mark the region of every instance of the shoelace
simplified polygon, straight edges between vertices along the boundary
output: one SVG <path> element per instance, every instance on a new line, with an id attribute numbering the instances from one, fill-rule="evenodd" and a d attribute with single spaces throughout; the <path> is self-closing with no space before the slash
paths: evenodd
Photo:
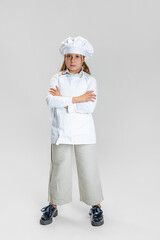
<path id="1" fill-rule="evenodd" d="M 44 207 L 40 210 L 43 212 L 45 212 L 46 211 L 50 216 L 51 211 L 50 213 L 50 210 L 55 207 L 51 205 L 49 205 Z"/>
<path id="2" fill-rule="evenodd" d="M 93 211 L 93 214 L 100 214 L 104 212 L 97 206 L 95 206 L 90 209 Z"/>

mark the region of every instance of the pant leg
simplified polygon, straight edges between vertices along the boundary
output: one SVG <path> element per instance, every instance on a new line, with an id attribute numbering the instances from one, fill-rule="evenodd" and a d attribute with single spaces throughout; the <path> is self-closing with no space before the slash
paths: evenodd
<path id="1" fill-rule="evenodd" d="M 79 145 L 74 145 L 75 153 L 77 168 L 79 185 L 80 199 L 80 201 L 82 201 L 88 205 L 95 205 L 100 203 L 104 199 L 102 191 L 100 176 L 99 172 L 97 158 L 98 160 L 97 152 L 97 148 L 96 144 L 77 144 Z"/>
<path id="2" fill-rule="evenodd" d="M 56 205 L 62 205 L 66 203 L 68 203 L 72 201 L 72 159 L 74 151 L 74 149 L 73 145 L 69 144 L 61 144 L 57 145 L 55 144 L 51 144 L 51 156 L 50 171 L 49 175 L 48 194 L 48 202 L 50 202 Z"/>

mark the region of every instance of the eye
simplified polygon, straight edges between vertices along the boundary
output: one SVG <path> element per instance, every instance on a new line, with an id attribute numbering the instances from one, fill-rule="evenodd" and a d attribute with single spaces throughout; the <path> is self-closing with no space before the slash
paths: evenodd
<path id="1" fill-rule="evenodd" d="M 77 55 L 76 54 L 76 58 L 79 58 L 81 56 Z"/>

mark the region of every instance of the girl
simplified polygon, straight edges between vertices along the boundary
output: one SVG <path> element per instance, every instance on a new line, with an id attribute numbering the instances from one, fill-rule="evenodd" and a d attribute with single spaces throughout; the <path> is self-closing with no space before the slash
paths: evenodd
<path id="1" fill-rule="evenodd" d="M 48 191 L 48 200 L 49 204 L 41 209 L 43 213 L 39 222 L 44 225 L 48 224 L 52 222 L 52 218 L 58 215 L 57 205 L 62 205 L 72 201 L 72 156 L 75 153 L 80 195 L 80 201 L 82 201 L 88 205 L 91 205 L 89 212 L 91 223 L 94 226 L 98 226 L 104 224 L 103 213 L 100 202 L 104 199 L 100 179 L 97 161 L 96 138 L 95 127 L 92 115 L 95 109 L 97 101 L 97 83 L 95 78 L 91 74 L 89 68 L 85 62 L 85 59 L 89 58 L 94 52 L 92 45 L 85 39 L 80 36 L 76 37 L 69 37 L 62 42 L 59 49 L 61 54 L 64 56 L 64 61 L 59 73 L 55 74 L 50 81 L 50 89 L 46 97 L 46 101 L 50 109 L 50 119 L 52 120 L 51 135 L 51 158 Z"/>

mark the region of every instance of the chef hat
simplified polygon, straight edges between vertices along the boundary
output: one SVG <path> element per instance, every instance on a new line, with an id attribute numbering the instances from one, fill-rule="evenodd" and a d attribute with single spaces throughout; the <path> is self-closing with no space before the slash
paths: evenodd
<path id="1" fill-rule="evenodd" d="M 59 48 L 60 53 L 63 55 L 67 54 L 68 53 L 75 53 L 80 54 L 86 57 L 84 58 L 87 59 L 92 56 L 92 55 L 94 52 L 93 46 L 90 44 L 88 40 L 83 38 L 84 37 L 78 36 L 76 37 L 69 37 L 65 39 L 65 40 L 61 42 L 61 44 Z"/>

